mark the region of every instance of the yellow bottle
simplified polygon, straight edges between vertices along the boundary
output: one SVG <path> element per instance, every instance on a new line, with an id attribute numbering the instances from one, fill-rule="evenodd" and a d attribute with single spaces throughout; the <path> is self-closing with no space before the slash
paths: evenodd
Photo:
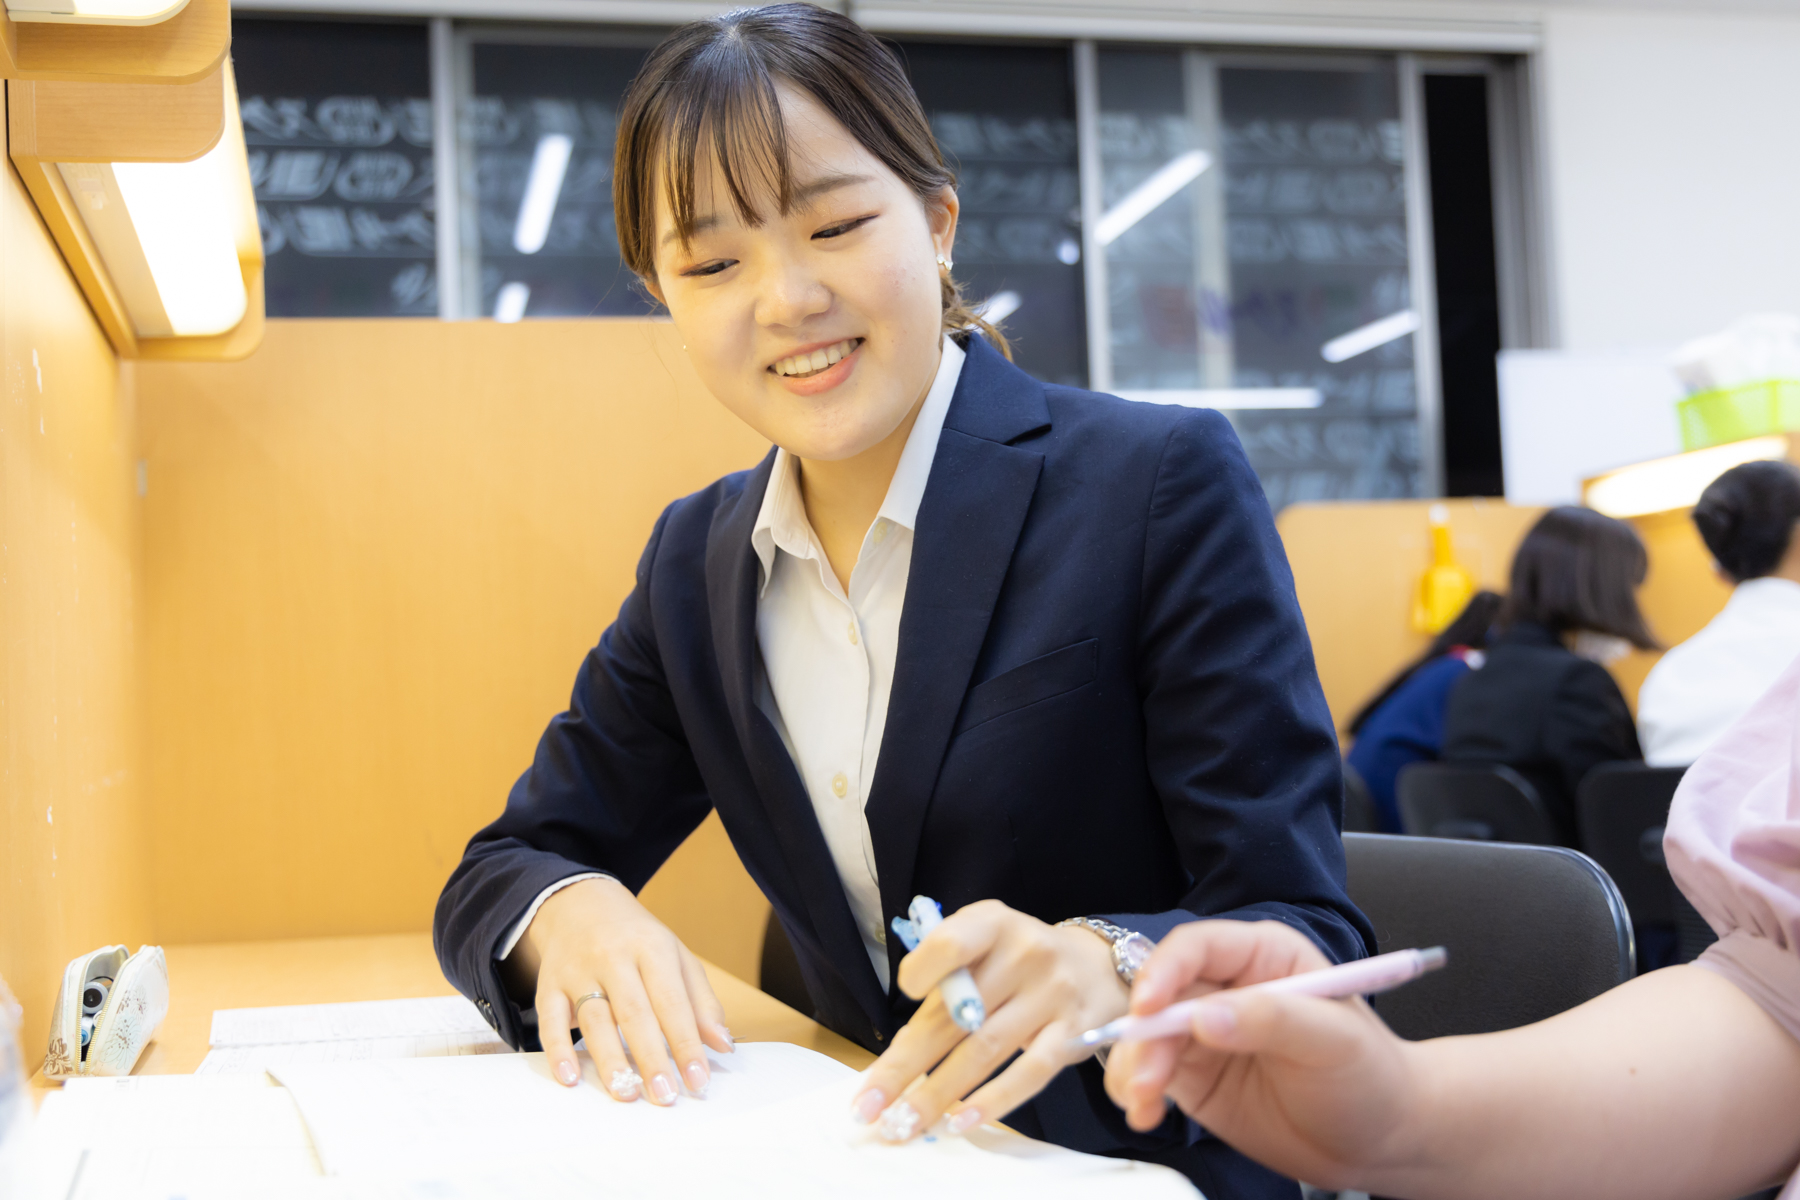
<path id="1" fill-rule="evenodd" d="M 1430 507 L 1431 563 L 1421 578 L 1413 609 L 1411 624 L 1416 631 L 1431 634 L 1441 632 L 1463 610 L 1476 588 L 1472 575 L 1455 559 L 1446 505 L 1437 504 Z"/>

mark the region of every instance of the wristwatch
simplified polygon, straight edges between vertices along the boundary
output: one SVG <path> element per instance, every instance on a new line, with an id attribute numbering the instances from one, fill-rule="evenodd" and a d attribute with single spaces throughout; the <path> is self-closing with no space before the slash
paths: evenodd
<path id="1" fill-rule="evenodd" d="M 1133 983 L 1155 947 L 1155 943 L 1140 933 L 1126 929 L 1094 917 L 1075 917 L 1058 922 L 1058 926 L 1076 926 L 1084 928 L 1108 941 L 1111 945 L 1113 966 L 1128 989 Z"/>

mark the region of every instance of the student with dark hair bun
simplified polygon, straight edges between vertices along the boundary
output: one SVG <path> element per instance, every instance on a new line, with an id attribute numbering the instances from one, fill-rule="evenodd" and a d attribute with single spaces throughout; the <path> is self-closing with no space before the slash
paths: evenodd
<path id="1" fill-rule="evenodd" d="M 1641 755 L 1630 711 L 1605 665 L 1634 647 L 1656 647 L 1634 597 L 1647 572 L 1647 555 L 1635 532 L 1626 524 L 1582 507 L 1558 507 L 1547 512 L 1526 535 L 1513 560 L 1509 594 L 1500 615 L 1501 632 L 1490 642 L 1482 668 L 1466 675 L 1450 693 L 1441 758 L 1448 761 L 1500 763 L 1514 768 L 1535 785 L 1568 842 L 1573 840 L 1573 798 L 1583 775 L 1602 762 L 1637 759 Z"/>
<path id="2" fill-rule="evenodd" d="M 1761 697 L 1800 652 L 1800 549 L 1793 535 L 1800 512 L 1800 469 L 1782 460 L 1745 463 L 1724 473 L 1707 488 L 1691 514 L 1721 576 L 1735 588 L 1725 607 L 1705 628 L 1672 650 L 1652 669 L 1640 692 L 1638 722 L 1646 759 L 1654 765 L 1688 765 Z"/>

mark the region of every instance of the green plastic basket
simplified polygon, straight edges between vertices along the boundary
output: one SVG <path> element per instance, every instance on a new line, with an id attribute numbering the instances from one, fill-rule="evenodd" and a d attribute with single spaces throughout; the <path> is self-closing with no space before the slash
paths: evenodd
<path id="1" fill-rule="evenodd" d="M 1697 393 L 1678 403 L 1677 408 L 1684 450 L 1694 450 L 1766 435 L 1800 431 L 1800 380 L 1772 380 Z"/>

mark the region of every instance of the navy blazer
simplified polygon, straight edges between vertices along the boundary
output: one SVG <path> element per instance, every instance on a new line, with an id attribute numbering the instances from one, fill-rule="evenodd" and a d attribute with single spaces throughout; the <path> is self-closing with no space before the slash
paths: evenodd
<path id="1" fill-rule="evenodd" d="M 885 919 L 903 914 L 914 893 L 935 896 L 948 912 L 989 897 L 1046 921 L 1093 914 L 1158 938 L 1198 916 L 1281 921 L 1311 936 L 1334 961 L 1364 956 L 1373 934 L 1345 894 L 1340 759 L 1286 561 L 1263 494 L 1228 423 L 1215 411 L 1148 405 L 1040 383 L 972 336 L 918 514 L 885 734 L 866 806 Z M 473 838 L 437 904 L 434 939 L 445 972 L 513 1045 L 536 1043 L 497 973 L 495 947 L 543 888 L 577 871 L 605 870 L 636 892 L 713 808 L 788 933 L 821 1022 L 878 1051 L 917 1006 L 889 983 L 903 948 L 891 938 L 888 982 L 874 974 L 807 794 L 779 735 L 755 702 L 764 677 L 755 624 L 760 566 L 750 538 L 772 468 L 773 456 L 670 505 L 656 523 L 623 609 L 580 668 L 568 711 L 553 719 L 500 817 Z M 1097 1063 L 1069 1069 L 1008 1122 L 1025 1132 L 1084 1151 L 1154 1159 L 1183 1169 L 1214 1197 L 1295 1195 L 1293 1187 L 1177 1118 L 1148 1136 L 1130 1132 L 1101 1088 Z"/>

